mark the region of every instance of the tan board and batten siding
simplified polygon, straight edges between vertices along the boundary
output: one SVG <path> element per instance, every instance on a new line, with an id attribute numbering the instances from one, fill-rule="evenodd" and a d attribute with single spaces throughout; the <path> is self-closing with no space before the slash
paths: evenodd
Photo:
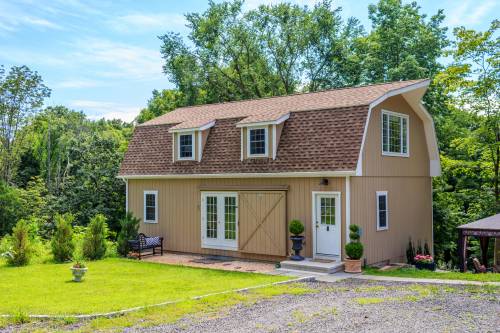
<path id="1" fill-rule="evenodd" d="M 344 177 L 328 178 L 329 182 L 326 186 L 320 185 L 320 178 L 306 178 L 259 178 L 237 179 L 179 179 L 129 180 L 129 210 L 142 219 L 143 215 L 143 191 L 158 190 L 158 224 L 141 223 L 140 231 L 147 234 L 162 235 L 165 239 L 165 249 L 172 251 L 220 255 L 271 260 L 280 259 L 290 253 L 290 243 L 288 239 L 287 222 L 297 218 L 305 224 L 305 257 L 312 257 L 312 191 L 341 191 L 341 230 L 343 259 L 346 230 L 346 181 Z M 399 262 L 403 259 L 409 236 L 415 241 L 428 242 L 432 249 L 432 187 L 429 169 L 429 159 L 422 121 L 401 96 L 394 96 L 372 110 L 366 135 L 362 161 L 363 177 L 350 177 L 350 223 L 361 226 L 367 264 L 390 260 Z M 201 247 L 201 189 L 217 190 L 229 186 L 239 194 L 239 251 L 205 249 Z M 409 158 L 381 156 L 381 109 L 409 115 Z M 376 231 L 376 191 L 388 191 L 388 230 Z M 250 241 L 246 242 L 260 217 L 280 195 L 284 201 L 256 233 Z M 286 186 L 288 190 L 280 192 L 264 188 L 274 186 Z M 272 128 L 269 126 L 269 157 L 272 153 Z M 243 147 L 243 156 L 247 158 L 246 143 Z M 278 135 L 282 128 L 277 126 Z M 246 128 L 242 132 L 246 138 Z M 250 212 L 249 207 L 258 214 Z M 269 196 L 265 201 L 262 197 Z"/>
<path id="2" fill-rule="evenodd" d="M 319 178 L 286 178 L 264 179 L 189 179 L 129 180 L 129 209 L 142 220 L 143 214 L 143 192 L 149 190 L 158 190 L 158 224 L 149 224 L 141 223 L 140 231 L 149 234 L 162 235 L 165 239 L 165 250 L 184 252 L 222 255 L 271 260 L 282 258 L 284 256 L 265 255 L 258 253 L 251 253 L 240 251 L 228 251 L 201 248 L 201 213 L 200 209 L 201 199 L 200 187 L 207 190 L 211 189 L 220 190 L 222 186 L 233 185 L 237 187 L 280 185 L 288 185 L 288 191 L 279 191 L 286 196 L 286 212 L 285 222 L 294 219 L 299 219 L 305 223 L 305 256 L 312 256 L 312 191 L 336 191 L 345 192 L 345 178 L 329 178 L 329 186 L 319 185 Z M 290 251 L 286 223 L 282 223 L 283 212 L 279 214 L 275 212 L 271 220 L 265 223 L 268 235 L 260 233 L 261 240 L 249 244 L 255 251 L 260 245 L 263 249 L 269 246 L 269 253 L 275 253 L 276 246 L 281 247 L 283 243 L 287 244 L 285 251 L 287 255 Z M 246 228 L 244 224 L 246 218 L 250 220 L 252 216 L 244 217 L 240 209 L 239 238 L 240 242 L 246 238 L 245 231 L 251 232 L 251 228 Z M 255 210 L 265 211 L 269 206 L 263 202 L 262 207 L 253 206 Z M 345 221 L 345 200 L 342 200 L 342 220 Z M 264 196 L 278 191 L 254 191 L 249 192 L 259 192 Z M 240 207 L 242 206 L 241 197 L 248 191 L 239 191 Z M 273 222 L 282 227 L 272 228 L 268 222 Z M 277 245 L 268 241 L 268 237 L 277 240 Z M 345 229 L 342 229 L 342 242 L 344 243 Z M 232 189 L 226 191 L 236 191 Z"/>

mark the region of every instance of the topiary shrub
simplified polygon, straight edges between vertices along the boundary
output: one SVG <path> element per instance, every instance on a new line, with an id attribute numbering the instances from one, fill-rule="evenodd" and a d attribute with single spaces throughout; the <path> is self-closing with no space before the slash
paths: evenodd
<path id="1" fill-rule="evenodd" d="M 33 253 L 29 233 L 30 227 L 25 220 L 22 219 L 17 222 L 12 231 L 11 240 L 11 247 L 9 251 L 4 254 L 6 258 L 9 265 L 18 266 L 24 266 L 28 264 L 30 260 Z"/>
<path id="2" fill-rule="evenodd" d="M 105 256 L 107 247 L 106 246 L 106 239 L 108 232 L 108 228 L 106 222 L 106 218 L 103 214 L 98 214 L 91 219 L 91 220 L 85 231 L 82 248 L 84 257 L 89 260 L 97 260 L 101 259 Z"/>
<path id="3" fill-rule="evenodd" d="M 126 216 L 119 221 L 121 229 L 118 234 L 117 243 L 117 250 L 120 255 L 125 256 L 129 253 L 130 249 L 128 241 L 137 238 L 140 221 L 138 218 L 134 217 L 132 213 L 128 212 Z"/>
<path id="4" fill-rule="evenodd" d="M 304 232 L 304 227 L 303 223 L 299 220 L 292 220 L 289 225 L 289 232 L 295 236 L 298 236 Z"/>
<path id="5" fill-rule="evenodd" d="M 55 223 L 56 227 L 55 232 L 52 238 L 51 243 L 52 253 L 56 262 L 63 262 L 71 260 L 75 247 L 73 237 L 73 232 L 72 223 L 74 220 L 74 216 L 68 213 L 63 215 L 57 214 L 55 216 Z"/>
<path id="6" fill-rule="evenodd" d="M 356 224 L 351 224 L 349 228 L 350 232 L 349 237 L 350 237 L 350 241 L 349 243 L 345 245 L 345 250 L 348 257 L 353 260 L 360 260 L 363 255 L 363 253 L 364 249 L 362 243 L 359 241 L 360 237 L 360 231 L 359 226 L 355 225 Z"/>
<path id="7" fill-rule="evenodd" d="M 359 242 L 349 242 L 345 247 L 346 253 L 349 258 L 350 259 L 354 260 L 358 260 L 362 258 L 364 247 L 363 249 L 363 245 Z"/>

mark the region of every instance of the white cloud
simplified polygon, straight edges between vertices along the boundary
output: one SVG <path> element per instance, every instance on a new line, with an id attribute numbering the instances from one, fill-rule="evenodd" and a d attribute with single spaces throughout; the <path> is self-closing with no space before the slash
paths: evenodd
<path id="1" fill-rule="evenodd" d="M 183 29 L 187 22 L 184 16 L 179 14 L 171 14 L 167 13 L 163 14 L 156 14 L 134 13 L 131 14 L 120 16 L 109 21 L 110 26 L 117 31 L 130 33 L 131 32 L 157 31 L 176 30 Z"/>
<path id="2" fill-rule="evenodd" d="M 74 50 L 68 57 L 68 61 L 91 65 L 92 67 L 101 66 L 102 70 L 97 71 L 95 74 L 102 77 L 121 78 L 136 80 L 149 79 L 147 80 L 162 78 L 162 65 L 161 56 L 159 51 L 149 49 L 128 44 L 114 42 L 109 40 L 92 38 L 81 40 L 73 44 Z"/>
<path id="3" fill-rule="evenodd" d="M 497 4 L 495 0 L 487 0 L 482 2 L 478 2 L 473 0 L 465 0 L 457 4 L 454 0 L 447 14 L 446 25 L 454 27 L 460 25 L 474 25 L 480 23 L 484 17 L 491 13 L 491 11 Z"/>
<path id="4" fill-rule="evenodd" d="M 53 85 L 53 87 L 58 88 L 90 88 L 100 86 L 104 85 L 102 84 L 104 83 L 95 80 L 77 79 L 73 80 L 68 80 L 62 81 Z"/>
<path id="5" fill-rule="evenodd" d="M 102 101 L 86 100 L 73 100 L 70 104 L 71 107 L 82 110 L 86 113 L 89 118 L 94 120 L 103 118 L 108 119 L 120 119 L 124 121 L 130 122 L 134 120 L 139 113 L 141 107 L 137 106 L 124 105 L 119 103 Z"/>

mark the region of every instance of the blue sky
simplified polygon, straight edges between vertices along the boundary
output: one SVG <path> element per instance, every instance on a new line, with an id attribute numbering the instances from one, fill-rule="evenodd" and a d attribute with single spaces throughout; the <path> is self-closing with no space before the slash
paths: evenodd
<path id="1" fill-rule="evenodd" d="M 62 104 L 74 109 L 82 110 L 92 118 L 119 118 L 130 122 L 146 104 L 152 90 L 173 87 L 162 72 L 162 60 L 159 52 L 160 42 L 156 37 L 168 31 L 187 33 L 183 14 L 205 10 L 208 2 L 199 0 L 176 1 L 172 0 L 119 1 L 95 0 L 10 0 L 0 0 L 0 63 L 7 67 L 24 64 L 39 72 L 52 90 L 52 96 L 45 101 L 47 106 Z M 493 19 L 497 18 L 500 11 L 500 0 L 449 0 L 435 1 L 427 0 L 418 2 L 426 14 L 433 15 L 439 7 L 445 10 L 447 27 L 460 25 L 484 31 Z M 342 7 L 344 17 L 355 16 L 369 29 L 367 5 L 376 1 L 343 1 L 334 1 L 334 5 Z M 247 0 L 245 7 L 251 9 L 263 3 L 276 3 L 280 1 Z M 302 5 L 314 5 L 314 0 L 291 0 Z"/>

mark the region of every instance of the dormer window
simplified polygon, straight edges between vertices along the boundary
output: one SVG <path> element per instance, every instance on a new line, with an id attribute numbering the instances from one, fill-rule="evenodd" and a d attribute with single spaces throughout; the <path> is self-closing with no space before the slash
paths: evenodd
<path id="1" fill-rule="evenodd" d="M 181 160 L 193 160 L 194 158 L 194 148 L 193 150 L 194 142 L 194 133 L 189 133 L 187 134 L 179 134 L 178 139 L 178 159 Z"/>
<path id="2" fill-rule="evenodd" d="M 268 127 L 256 127 L 254 128 L 249 128 L 247 132 L 248 134 L 247 143 L 248 141 L 248 153 L 249 157 L 268 157 Z"/>

